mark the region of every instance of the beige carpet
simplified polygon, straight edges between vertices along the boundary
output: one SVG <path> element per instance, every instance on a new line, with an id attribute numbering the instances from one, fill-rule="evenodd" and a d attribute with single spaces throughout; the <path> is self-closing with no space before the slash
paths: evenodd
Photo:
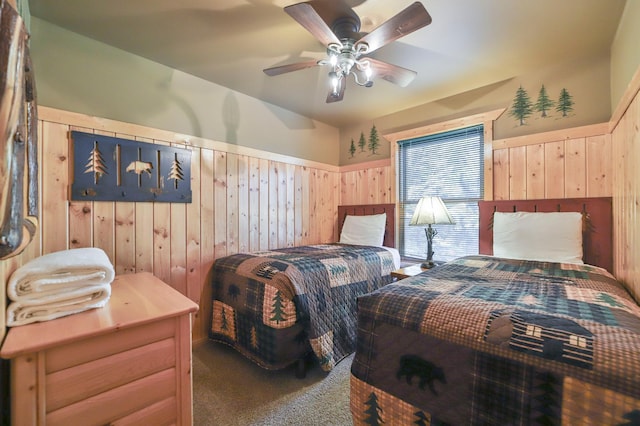
<path id="1" fill-rule="evenodd" d="M 193 357 L 194 426 L 215 425 L 226 426 L 243 425 L 305 426 L 320 425 L 352 425 L 349 407 L 349 372 L 353 355 L 343 360 L 329 373 L 323 372 L 317 365 L 313 365 L 304 379 L 296 379 L 293 368 L 277 371 L 267 371 L 253 364 L 231 348 L 209 341 L 194 346 Z"/>

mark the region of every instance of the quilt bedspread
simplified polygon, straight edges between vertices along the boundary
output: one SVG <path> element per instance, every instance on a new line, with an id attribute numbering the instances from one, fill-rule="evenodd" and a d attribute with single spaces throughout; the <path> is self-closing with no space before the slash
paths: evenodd
<path id="1" fill-rule="evenodd" d="M 298 340 L 308 340 L 323 369 L 329 372 L 335 364 L 355 350 L 356 322 L 356 297 L 375 290 L 391 281 L 390 272 L 395 268 L 392 254 L 384 248 L 377 247 L 329 244 L 297 247 L 228 256 L 215 261 L 213 275 L 213 313 L 210 337 L 216 340 L 223 340 L 263 366 L 261 359 L 274 343 L 268 334 L 268 329 L 282 329 L 302 324 L 303 336 L 296 336 Z M 244 339 L 239 338 L 239 329 L 249 327 Z M 238 318 L 253 318 L 249 321 L 237 321 Z"/>
<path id="2" fill-rule="evenodd" d="M 358 299 L 358 345 L 351 372 L 351 408 L 355 424 L 496 424 L 640 424 L 640 308 L 619 282 L 603 269 L 591 266 L 502 259 L 486 256 L 468 256 L 419 275 L 397 282 Z"/>

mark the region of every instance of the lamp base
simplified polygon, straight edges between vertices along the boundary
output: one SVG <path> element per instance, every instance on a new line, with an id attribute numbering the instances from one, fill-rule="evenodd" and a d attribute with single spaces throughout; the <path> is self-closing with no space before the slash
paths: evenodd
<path id="1" fill-rule="evenodd" d="M 422 269 L 430 269 L 436 266 L 436 264 L 432 261 L 425 261 L 420 265 Z"/>

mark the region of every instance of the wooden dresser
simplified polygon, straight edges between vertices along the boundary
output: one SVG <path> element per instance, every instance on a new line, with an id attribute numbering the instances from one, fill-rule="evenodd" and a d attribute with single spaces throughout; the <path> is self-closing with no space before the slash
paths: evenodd
<path id="1" fill-rule="evenodd" d="M 107 306 L 49 321 L 11 328 L 1 349 L 0 356 L 11 360 L 11 417 L 13 425 L 101 425 L 106 424 L 129 425 L 192 425 L 191 328 L 191 314 L 199 309 L 195 303 L 149 273 L 119 275 L 112 284 L 112 294 Z"/>

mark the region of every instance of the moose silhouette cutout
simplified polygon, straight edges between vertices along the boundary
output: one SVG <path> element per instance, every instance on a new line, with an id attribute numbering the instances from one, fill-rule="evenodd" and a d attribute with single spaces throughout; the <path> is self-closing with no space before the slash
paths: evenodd
<path id="1" fill-rule="evenodd" d="M 434 386 L 434 381 L 439 381 L 443 384 L 447 384 L 444 372 L 442 369 L 431 362 L 423 359 L 416 355 L 407 354 L 400 357 L 400 365 L 396 375 L 397 379 L 400 379 L 405 376 L 407 384 L 412 385 L 412 380 L 415 375 L 420 378 L 418 385 L 420 389 L 425 390 L 425 384 L 434 395 L 439 395 Z"/>

